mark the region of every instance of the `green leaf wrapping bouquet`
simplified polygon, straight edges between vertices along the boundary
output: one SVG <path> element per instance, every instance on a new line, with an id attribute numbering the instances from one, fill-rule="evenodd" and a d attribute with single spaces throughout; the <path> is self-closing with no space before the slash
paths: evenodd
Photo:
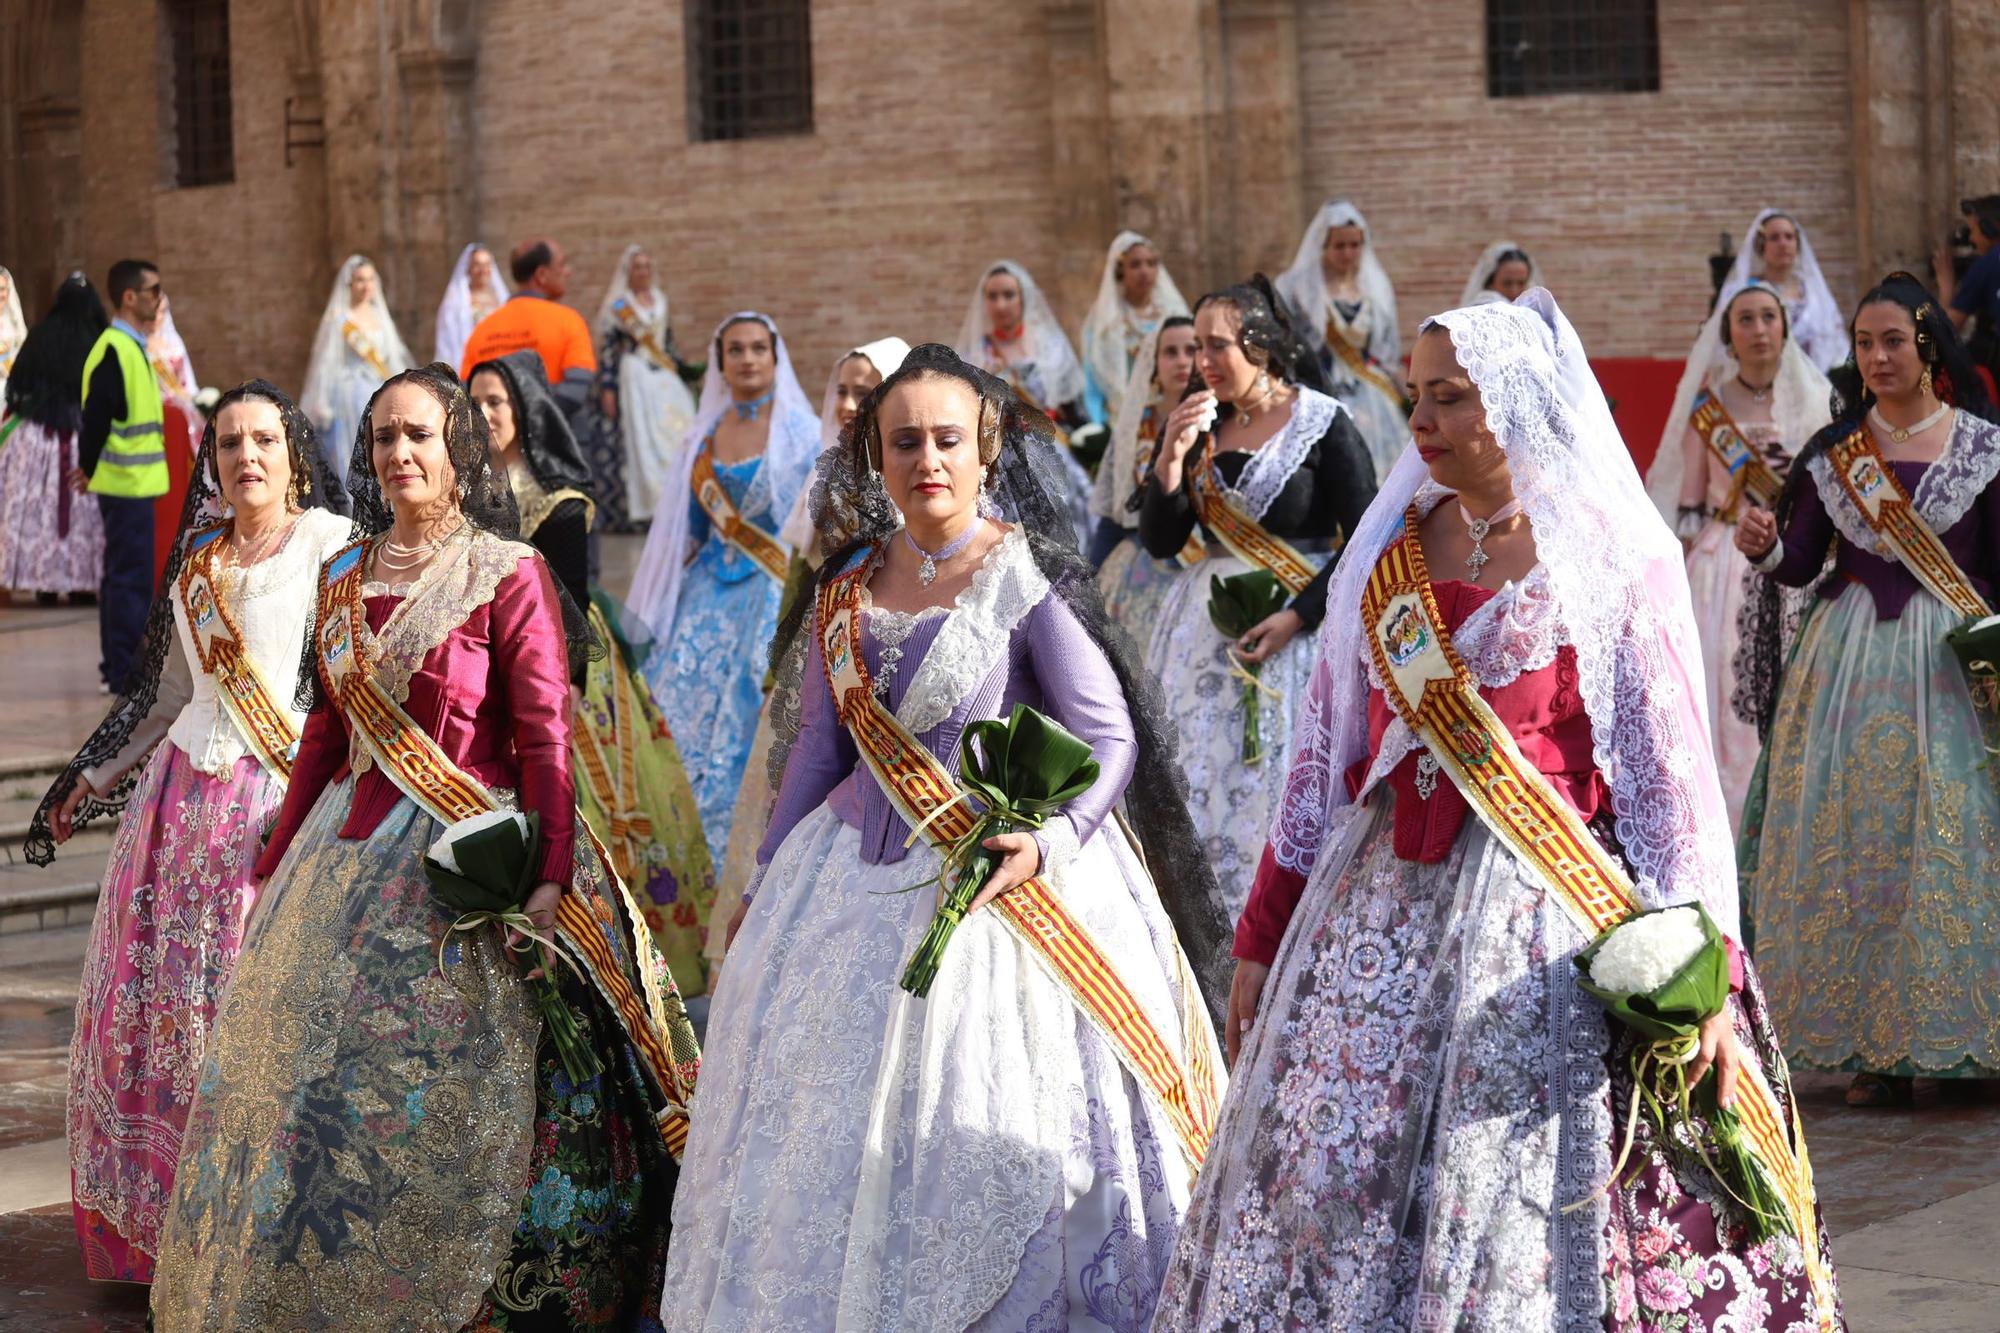
<path id="1" fill-rule="evenodd" d="M 444 946 L 453 933 L 474 931 L 488 925 L 514 929 L 531 940 L 548 944 L 522 909 L 536 881 L 539 846 L 538 814 L 499 809 L 458 821 L 443 831 L 422 861 L 436 899 L 457 915 L 438 948 L 441 972 Z M 542 976 L 527 983 L 570 1080 L 579 1085 L 601 1073 L 603 1068 L 578 1028 L 548 968 Z M 524 943 L 513 947 L 532 956 L 535 943 Z"/>
<path id="2" fill-rule="evenodd" d="M 1717 1104 L 1718 1077 L 1712 1071 L 1692 1090 L 1686 1082 L 1685 1066 L 1699 1055 L 1701 1024 L 1725 1010 L 1730 992 L 1730 963 L 1721 933 L 1702 906 L 1692 904 L 1640 912 L 1608 930 L 1577 956 L 1580 985 L 1642 1040 L 1630 1059 L 1635 1087 L 1623 1145 L 1611 1175 L 1615 1182 L 1629 1157 L 1642 1105 L 1663 1140 L 1672 1139 L 1671 1124 L 1688 1124 L 1696 1111 L 1712 1130 L 1706 1141 L 1692 1131 L 1680 1141 L 1690 1141 L 1717 1181 L 1746 1209 L 1753 1244 L 1788 1231 L 1784 1202 L 1747 1143 L 1739 1115 Z"/>
<path id="3" fill-rule="evenodd" d="M 939 874 L 927 883 L 948 883 L 929 928 L 910 959 L 901 980 L 902 989 L 925 998 L 935 980 L 946 943 L 1001 859 L 981 845 L 986 838 L 1018 829 L 1040 829 L 1052 813 L 1093 786 L 1101 771 L 1088 744 L 1036 709 L 1017 703 L 1007 719 L 986 719 L 968 725 L 960 739 L 961 783 L 987 807 L 967 833 L 943 849 Z"/>
<path id="4" fill-rule="evenodd" d="M 1988 729 L 2000 716 L 2000 614 L 1966 621 L 1947 633 L 1946 640 L 1967 675 L 1971 693 L 1978 708 L 1987 715 Z"/>
<path id="5" fill-rule="evenodd" d="M 1261 680 L 1262 663 L 1245 663 L 1236 656 L 1234 644 L 1259 623 L 1284 608 L 1288 599 L 1283 585 L 1272 572 L 1260 569 L 1230 576 L 1211 576 L 1208 612 L 1212 624 L 1230 643 L 1225 649 L 1232 666 L 1232 673 L 1241 679 L 1245 726 L 1240 757 L 1246 765 L 1259 764 L 1263 756 L 1258 692 L 1272 692 Z"/>

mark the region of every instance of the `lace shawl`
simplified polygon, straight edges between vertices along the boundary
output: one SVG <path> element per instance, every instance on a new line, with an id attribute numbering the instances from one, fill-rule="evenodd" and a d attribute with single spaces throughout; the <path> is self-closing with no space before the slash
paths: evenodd
<path id="1" fill-rule="evenodd" d="M 1236 505 L 1255 520 L 1263 517 L 1312 447 L 1322 439 L 1338 412 L 1347 410 L 1341 402 L 1308 387 L 1300 386 L 1290 419 L 1282 433 L 1256 451 L 1247 462 L 1234 487 L 1224 491 Z"/>
<path id="2" fill-rule="evenodd" d="M 2000 472 L 2000 427 L 1968 412 L 1957 411 L 1951 436 L 1938 459 L 1928 466 L 1911 496 L 1915 509 L 1935 533 L 1942 533 L 1956 525 Z M 1807 461 L 1807 470 L 1828 513 L 1841 537 L 1860 549 L 1893 561 L 1896 557 L 1880 541 L 1848 497 L 1843 486 L 1832 473 L 1829 455 L 1820 449 Z"/>

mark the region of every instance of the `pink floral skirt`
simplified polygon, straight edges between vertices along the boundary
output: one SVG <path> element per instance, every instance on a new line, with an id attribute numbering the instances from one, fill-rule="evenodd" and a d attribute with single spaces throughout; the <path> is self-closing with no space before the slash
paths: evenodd
<path id="1" fill-rule="evenodd" d="M 184 1129 L 219 996 L 235 965 L 244 921 L 255 898 L 250 881 L 264 826 L 274 818 L 284 790 L 252 756 L 239 759 L 226 779 L 202 773 L 172 742 L 161 743 L 148 759 L 122 818 L 95 915 L 79 991 L 71 1050 L 67 1121 L 76 1227 L 90 1279 L 150 1283 L 163 1211 L 171 1194 Z"/>
<path id="2" fill-rule="evenodd" d="M 76 435 L 57 431 L 25 419 L 16 426 L 0 453 L 0 588 L 49 593 L 98 592 L 102 577 L 104 534 L 96 496 L 69 491 L 62 478 L 78 464 Z"/>

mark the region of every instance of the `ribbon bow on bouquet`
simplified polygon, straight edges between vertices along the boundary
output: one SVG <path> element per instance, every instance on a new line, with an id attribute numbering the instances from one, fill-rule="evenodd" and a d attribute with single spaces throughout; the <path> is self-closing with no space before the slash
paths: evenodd
<path id="1" fill-rule="evenodd" d="M 433 843 L 422 864 L 436 898 L 449 910 L 459 913 L 439 945 L 439 965 L 442 972 L 444 945 L 454 934 L 494 925 L 520 933 L 524 941 L 511 946 L 516 952 L 531 952 L 537 944 L 547 946 L 575 971 L 577 965 L 542 935 L 523 909 L 535 881 L 539 843 L 539 815 L 498 809 L 455 822 Z M 579 1086 L 602 1072 L 602 1066 L 580 1032 L 569 1009 L 560 996 L 554 977 L 546 972 L 527 983 L 570 1080 Z"/>
<path id="2" fill-rule="evenodd" d="M 999 857 L 982 845 L 986 838 L 1020 829 L 1039 829 L 1058 808 L 1090 789 L 1100 774 L 1088 744 L 1039 711 L 1018 702 L 1007 719 L 986 719 L 968 725 L 960 739 L 961 781 L 968 790 L 941 807 L 910 835 L 912 843 L 931 822 L 969 796 L 977 796 L 986 808 L 966 832 L 941 848 L 942 865 L 931 883 L 948 884 L 927 932 L 910 959 L 900 983 L 903 989 L 919 997 L 926 997 L 936 977 L 946 943 L 999 863 Z"/>

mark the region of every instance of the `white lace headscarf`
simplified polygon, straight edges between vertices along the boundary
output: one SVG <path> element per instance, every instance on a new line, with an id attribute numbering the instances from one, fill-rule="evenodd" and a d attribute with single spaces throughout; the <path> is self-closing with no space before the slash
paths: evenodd
<path id="1" fill-rule="evenodd" d="M 368 305 L 377 318 L 377 329 L 369 332 L 377 341 L 390 376 L 416 364 L 397 329 L 386 301 L 384 280 L 380 268 L 361 254 L 351 254 L 339 268 L 315 336 L 298 405 L 316 425 L 326 423 L 335 415 L 328 396 L 333 381 L 349 353 L 342 329 L 351 305 L 349 290 L 352 273 L 363 263 L 376 268 L 376 289 Z"/>
<path id="2" fill-rule="evenodd" d="M 490 248 L 477 240 L 465 246 L 458 257 L 437 312 L 435 338 L 435 360 L 455 367 L 459 366 L 467 343 L 476 325 L 469 274 L 470 259 L 474 253 L 484 251 L 489 257 L 488 293 L 495 310 L 509 299 L 509 290 L 501 273 L 498 258 Z"/>
<path id="3" fill-rule="evenodd" d="M 1491 290 L 1489 286 L 1499 265 L 1501 256 L 1511 251 L 1527 257 L 1529 269 L 1528 284 L 1530 288 L 1545 286 L 1538 263 L 1527 250 L 1517 242 L 1503 239 L 1494 241 L 1484 249 L 1473 267 L 1462 290 L 1459 305 L 1465 307 L 1496 302 L 1505 303 L 1505 297 Z"/>
<path id="4" fill-rule="evenodd" d="M 0 275 L 6 276 L 8 289 L 6 302 L 0 304 L 0 349 L 5 349 L 10 355 L 17 354 L 26 336 L 27 329 L 17 283 L 11 271 L 0 265 Z M 4 367 L 0 367 L 0 382 L 4 382 Z"/>
<path id="5" fill-rule="evenodd" d="M 593 327 L 600 340 L 622 326 L 612 310 L 620 299 L 633 300 L 637 312 L 647 324 L 665 325 L 669 311 L 668 299 L 658 284 L 658 266 L 655 260 L 652 282 L 644 292 L 635 292 L 630 285 L 630 269 L 633 259 L 640 254 L 652 254 L 639 244 L 630 244 L 624 250 L 598 309 Z"/>
<path id="6" fill-rule="evenodd" d="M 1795 214 L 1767 206 L 1759 211 L 1748 228 L 1731 269 L 1718 294 L 1717 306 L 1723 305 L 1754 277 L 1764 277 L 1762 260 L 1756 254 L 1757 237 L 1766 221 L 1780 215 L 1791 221 L 1797 231 L 1799 250 L 1793 273 L 1802 288 L 1803 302 L 1798 310 L 1789 310 L 1792 338 L 1823 373 L 1847 360 L 1849 349 L 1847 323 L 1824 278 L 1806 230 Z"/>
<path id="7" fill-rule="evenodd" d="M 1715 388 L 1738 374 L 1738 362 L 1721 338 L 1721 326 L 1735 297 L 1752 288 L 1769 292 L 1784 306 L 1782 293 L 1755 278 L 1721 301 L 1704 325 L 1690 353 L 1656 453 L 1646 473 L 1646 486 L 1657 508 L 1669 523 L 1675 522 L 1685 475 L 1684 441 L 1695 396 L 1704 387 Z M 1786 454 L 1794 457 L 1810 438 L 1831 420 L 1829 380 L 1809 359 L 1788 330 L 1773 387 L 1772 418 Z"/>
<path id="8" fill-rule="evenodd" d="M 990 345 L 990 323 L 985 306 L 985 284 L 997 272 L 1004 271 L 1017 279 L 1022 295 L 1022 335 L 1035 368 L 1041 409 L 1052 412 L 1085 396 L 1085 376 L 1075 351 L 1042 290 L 1022 264 L 1004 259 L 982 269 L 954 347 L 960 358 L 1006 379 L 1010 369 Z"/>
<path id="9" fill-rule="evenodd" d="M 1114 419 L 1110 444 L 1093 481 L 1090 503 L 1091 513 L 1134 531 L 1138 525 L 1138 514 L 1127 511 L 1126 504 L 1138 488 L 1139 445 L 1138 434 L 1147 407 L 1153 404 L 1158 387 L 1156 378 L 1158 347 L 1164 327 L 1156 327 L 1144 336 L 1125 382 L 1117 414 Z"/>
<path id="10" fill-rule="evenodd" d="M 851 358 L 858 356 L 868 360 L 881 378 L 886 379 L 898 369 L 911 348 L 902 338 L 891 335 L 850 349 L 834 360 L 822 399 L 820 418 L 821 452 L 834 447 L 840 435 L 837 411 L 841 367 Z M 780 540 L 795 553 L 811 551 L 816 535 L 810 509 L 811 485 L 803 487 L 779 535 Z"/>
<path id="11" fill-rule="evenodd" d="M 1147 237 L 1129 230 L 1120 232 L 1107 251 L 1096 297 L 1085 318 L 1081 330 L 1081 348 L 1084 364 L 1106 394 L 1120 394 L 1136 361 L 1127 365 L 1124 333 L 1129 309 L 1116 273 L 1121 259 L 1132 248 L 1143 245 L 1158 251 L 1158 247 Z M 1190 313 L 1189 307 L 1162 260 L 1151 298 L 1156 324 L 1167 318 Z M 1110 404 L 1114 421 L 1123 401 L 1121 396 Z"/>
<path id="12" fill-rule="evenodd" d="M 1741 939 L 1730 827 L 1709 743 L 1701 657 L 1680 544 L 1651 505 L 1574 331 L 1547 291 L 1538 287 L 1511 304 L 1487 304 L 1445 312 L 1423 325 L 1447 330 L 1506 457 L 1567 642 L 1575 650 L 1581 694 L 1590 720 L 1595 764 L 1610 788 L 1616 833 L 1646 907 L 1701 900 L 1727 935 Z M 1369 753 L 1369 670 L 1358 609 L 1368 575 L 1422 492 L 1439 493 L 1414 447 L 1406 449 L 1349 542 L 1334 580 L 1308 697 L 1300 711 L 1295 757 L 1271 840 L 1279 863 L 1308 874 L 1329 827 L 1344 821 L 1353 804 L 1341 775 Z"/>
<path id="13" fill-rule="evenodd" d="M 672 629 L 686 561 L 686 545 L 691 525 L 692 470 L 702 446 L 734 399 L 722 375 L 720 350 L 716 346 L 725 328 L 754 320 L 771 331 L 776 361 L 764 462 L 738 510 L 749 517 L 767 508 L 772 514 L 789 515 L 803 489 L 808 485 L 820 445 L 819 421 L 797 378 L 784 340 L 771 317 L 756 311 L 738 311 L 718 324 L 709 342 L 707 365 L 696 413 L 674 482 L 662 493 L 631 589 L 627 607 L 643 619 L 657 638 L 665 638 Z"/>
<path id="14" fill-rule="evenodd" d="M 1364 233 L 1357 283 L 1369 307 L 1370 324 L 1367 354 L 1383 366 L 1396 367 L 1402 354 L 1395 291 L 1373 248 L 1372 230 L 1361 212 L 1347 199 L 1337 199 L 1323 204 L 1304 234 L 1289 267 L 1275 280 L 1274 287 L 1305 321 L 1307 334 L 1315 347 L 1323 347 L 1331 303 L 1324 275 L 1323 254 L 1327 234 L 1335 227 L 1355 226 Z"/>

